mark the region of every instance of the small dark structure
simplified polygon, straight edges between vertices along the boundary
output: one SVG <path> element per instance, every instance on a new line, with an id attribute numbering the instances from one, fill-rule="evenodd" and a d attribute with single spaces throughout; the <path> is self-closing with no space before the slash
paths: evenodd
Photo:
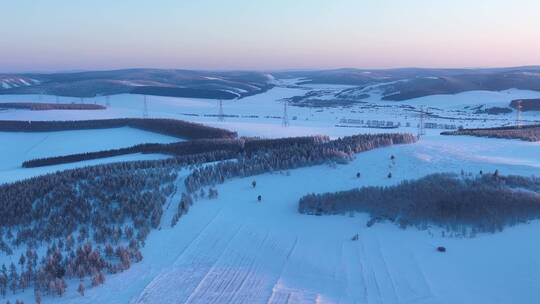
<path id="1" fill-rule="evenodd" d="M 392 173 L 390 173 L 392 172 L 388 173 L 387 178 L 390 178 L 388 179 L 392 178 Z"/>
<path id="2" fill-rule="evenodd" d="M 355 234 L 352 238 L 351 240 L 353 241 L 357 241 L 359 239 L 359 235 L 357 234 Z"/>
<path id="3" fill-rule="evenodd" d="M 360 178 L 361 176 L 360 172 L 357 172 L 356 175 L 357 178 Z"/>
<path id="4" fill-rule="evenodd" d="M 259 194 L 257 198 L 259 203 L 260 202 L 262 201 L 262 196 L 260 195 Z"/>
<path id="5" fill-rule="evenodd" d="M 257 183 L 256 182 L 254 179 L 252 182 L 252 188 L 255 188 Z"/>
<path id="6" fill-rule="evenodd" d="M 395 160 L 395 156 L 393 155 L 391 155 L 390 159 L 393 160 Z"/>
<path id="7" fill-rule="evenodd" d="M 439 246 L 438 248 L 437 246 L 437 251 L 442 253 L 446 252 L 446 248 L 443 246 Z"/>

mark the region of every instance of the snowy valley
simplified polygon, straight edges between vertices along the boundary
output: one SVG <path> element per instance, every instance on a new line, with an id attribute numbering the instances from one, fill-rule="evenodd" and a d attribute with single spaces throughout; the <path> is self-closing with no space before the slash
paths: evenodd
<path id="1" fill-rule="evenodd" d="M 17 182 L 30 184 L 47 174 L 59 174 L 76 195 L 85 183 L 72 178 L 75 174 L 54 172 L 84 172 L 87 183 L 104 186 L 101 168 L 143 180 L 146 174 L 153 182 L 134 189 L 142 193 L 163 193 L 163 201 L 152 205 L 161 212 L 147 211 L 153 217 L 150 231 L 134 245 L 141 259 L 131 258 L 129 267 L 112 272 L 103 267 L 104 282 L 93 283 L 95 269 L 82 276 L 59 275 L 67 287 L 58 295 L 46 285 L 38 292 L 42 303 L 458 303 L 538 303 L 540 296 L 537 289 L 540 260 L 540 243 L 535 241 L 540 228 L 538 219 L 505 227 L 502 231 L 465 234 L 431 223 L 422 228 L 412 227 L 400 228 L 396 221 L 384 220 L 369 226 L 370 215 L 359 212 L 341 212 L 337 214 L 303 214 L 298 211 L 299 200 L 306 195 L 343 191 L 368 186 L 391 186 L 437 173 L 454 173 L 460 176 L 500 175 L 540 176 L 540 142 L 514 139 L 440 135 L 447 130 L 540 124 L 540 111 L 518 111 L 510 107 L 511 101 L 540 98 L 540 91 L 512 88 L 497 90 L 470 90 L 448 94 L 434 94 L 397 101 L 388 100 L 388 87 L 400 80 L 382 78 L 368 85 L 324 83 L 325 79 L 295 75 L 273 75 L 262 93 L 224 100 L 121 93 L 108 96 L 85 97 L 81 102 L 105 106 L 103 110 L 58 110 L 0 109 L 0 121 L 69 121 L 126 118 L 181 120 L 236 132 L 238 139 L 223 138 L 228 146 L 193 156 L 179 155 L 177 150 L 125 154 L 32 168 L 22 167 L 23 162 L 35 159 L 126 148 L 142 144 L 169 144 L 206 138 L 181 138 L 170 134 L 128 127 L 30 132 L 0 131 L 0 181 L 6 189 Z M 48 239 L 44 236 L 40 241 L 14 245 L 12 254 L 0 250 L 0 265 L 25 268 L 19 257 L 31 248 L 42 257 L 53 242 L 57 247 L 59 237 Z M 190 191 L 193 172 L 224 163 L 234 169 L 236 163 L 245 164 L 240 173 L 221 176 Z M 31 95 L 0 95 L 0 102 L 81 103 L 80 96 Z M 34 286 L 6 291 L 0 300 L 35 302 Z M 0 236 L 9 243 L 23 226 L 0 224 Z M 135 226 L 139 214 L 113 223 L 119 227 Z M 101 243 L 92 241 L 92 224 L 87 241 L 104 252 L 107 241 Z M 272 164 L 270 168 L 247 170 L 262 160 Z M 509 109 L 497 115 L 483 110 L 495 107 Z M 189 193 L 193 201 L 185 210 L 183 193 Z M 127 247 L 130 240 L 125 232 L 118 243 Z M 538 198 L 540 190 L 521 189 Z M 123 264 L 123 259 L 112 257 L 107 262 Z M 119 162 L 130 162 L 136 168 L 121 166 Z M 386 133 L 410 134 L 393 137 Z M 371 134 L 357 139 L 356 134 Z M 76 228 L 73 237 L 82 233 Z"/>

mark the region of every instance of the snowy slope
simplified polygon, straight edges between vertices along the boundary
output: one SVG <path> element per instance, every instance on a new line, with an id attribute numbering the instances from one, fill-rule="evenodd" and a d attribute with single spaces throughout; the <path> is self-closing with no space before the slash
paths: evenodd
<path id="1" fill-rule="evenodd" d="M 3 89 L 9 89 L 14 88 L 25 87 L 35 85 L 40 83 L 40 81 L 32 78 L 15 76 L 4 76 L 0 75 L 0 91 Z"/>
<path id="2" fill-rule="evenodd" d="M 391 224 L 379 224 L 366 229 L 366 215 L 318 216 L 299 215 L 296 211 L 298 199 L 308 192 L 323 192 L 341 190 L 364 185 L 390 185 L 407 178 L 417 178 L 433 172 L 469 170 L 473 172 L 499 169 L 502 174 L 539 175 L 540 159 L 533 157 L 540 154 L 540 145 L 516 141 L 467 137 L 428 136 L 417 144 L 391 147 L 359 154 L 352 163 L 334 168 L 325 165 L 291 171 L 287 174 L 276 173 L 234 180 L 218 186 L 219 199 L 198 201 L 173 229 L 165 221 L 161 230 L 151 233 L 143 250 L 144 260 L 126 272 L 108 277 L 105 286 L 89 290 L 83 298 L 72 289 L 63 298 L 46 298 L 44 303 L 476 303 L 538 303 L 540 296 L 536 291 L 540 261 L 540 243 L 532 241 L 540 231 L 540 222 L 517 226 L 493 235 L 484 234 L 472 239 L 442 237 L 439 229 L 431 228 L 424 232 L 414 229 L 402 230 Z M 447 247 L 448 253 L 440 254 L 434 249 L 441 244 Z M 351 242 L 350 237 L 357 233 L 361 234 L 359 242 Z M 396 155 L 396 166 L 391 166 L 390 155 Z M 257 189 L 251 189 L 251 179 L 257 179 Z M 510 157 L 529 161 L 516 164 Z M 389 170 L 394 174 L 392 179 L 385 178 Z M 256 198 L 261 193 L 263 203 L 257 203 Z M 359 180 L 354 176 L 358 171 L 363 173 Z M 486 156 L 496 160 L 485 162 Z"/>
<path id="3" fill-rule="evenodd" d="M 187 171 L 181 171 L 176 195 L 167 205 L 161 230 L 151 232 L 142 251 L 144 259 L 125 272 L 108 276 L 105 285 L 87 291 L 84 297 L 78 296 L 73 285 L 63 298 L 45 297 L 44 303 L 395 303 L 539 303 L 540 294 L 535 291 L 540 279 L 540 243 L 534 241 L 540 231 L 540 221 L 518 226 L 493 235 L 484 234 L 472 239 L 443 237 L 440 230 L 432 227 L 426 231 L 414 229 L 402 230 L 386 222 L 366 229 L 367 216 L 361 214 L 317 217 L 299 214 L 296 210 L 299 198 L 308 193 L 344 190 L 365 185 L 391 185 L 405 179 L 418 178 L 434 172 L 489 171 L 499 170 L 503 174 L 540 175 L 540 143 L 484 138 L 438 136 L 439 130 L 429 130 L 418 144 L 389 147 L 360 154 L 350 164 L 331 167 L 325 165 L 232 180 L 218 186 L 219 199 L 198 201 L 173 229 L 168 220 L 175 210 Z M 415 132 L 417 118 L 399 105 L 438 107 L 438 114 L 448 115 L 468 126 L 496 125 L 513 121 L 515 113 L 471 121 L 465 120 L 471 113 L 453 112 L 477 104 L 501 105 L 513 99 L 540 96 L 538 92 L 512 90 L 500 92 L 474 92 L 420 98 L 399 103 L 382 101 L 375 95 L 367 100 L 378 107 L 371 109 L 360 107 L 315 109 L 288 107 L 291 127 L 283 128 L 280 119 L 283 109 L 282 98 L 305 94 L 306 87 L 277 87 L 263 94 L 223 103 L 225 114 L 240 115 L 220 121 L 214 116 L 219 110 L 215 101 L 183 98 L 149 97 L 150 117 L 171 117 L 206 123 L 239 131 L 241 135 L 274 137 L 311 134 L 327 134 L 333 137 L 356 133 L 389 131 L 376 129 L 335 127 L 341 118 L 394 120 L 402 122 L 402 127 L 390 130 Z M 111 107 L 104 111 L 50 111 L 39 113 L 21 110 L 0 112 L 0 119 L 83 119 L 117 117 L 139 117 L 142 112 L 142 97 L 130 95 L 111 96 Z M 18 143 L 16 148 L 10 148 L 8 160 L 1 163 L 4 168 L 12 168 L 21 152 L 43 139 L 43 134 L 0 134 L 0 138 Z M 72 148 L 98 150 L 92 141 L 82 139 L 72 146 L 64 138 L 80 138 L 66 133 L 60 139 L 47 141 L 39 155 L 73 153 Z M 112 135 L 101 148 L 147 141 L 168 142 L 167 138 L 145 137 L 138 133 L 132 141 L 120 141 L 126 134 Z M 0 100 L 26 100 L 39 101 L 38 96 L 0 96 Z M 28 303 L 33 301 L 30 292 L 14 296 Z M 318 85 L 310 88 L 341 91 L 341 87 Z M 0 171 L 0 179 L 15 176 L 15 171 Z M 525 113 L 525 119 L 540 119 L 539 113 Z M 92 130 L 87 135 L 101 138 L 108 135 Z M 444 255 L 435 251 L 441 244 L 449 250 Z M 42 96 L 42 101 L 54 102 L 54 96 Z M 357 243 L 349 239 L 357 232 L 361 236 Z M 136 158 L 143 156 L 120 156 L 112 160 Z M 396 165 L 391 166 L 390 155 L 396 155 Z M 23 171 L 22 177 L 42 173 Z M 257 189 L 250 188 L 252 179 L 257 180 Z M 257 195 L 262 195 L 263 203 L 257 203 Z M 362 172 L 362 177 L 357 180 L 355 172 Z M 102 96 L 94 101 L 105 104 Z M 75 101 L 63 97 L 62 102 Z M 412 127 L 403 127 L 408 120 Z M 393 179 L 385 177 L 392 171 Z M 6 261 L 14 257 L 1 257 Z"/>
<path id="4" fill-rule="evenodd" d="M 123 160 L 119 157 L 61 165 L 33 168 L 21 168 L 22 162 L 31 159 L 103 150 L 126 147 L 142 143 L 167 143 L 180 141 L 180 139 L 164 135 L 131 128 L 125 128 L 67 131 L 30 133 L 14 132 L 0 132 L 0 142 L 5 143 L 0 146 L 0 183 L 15 181 L 20 179 L 65 169 L 83 166 Z M 127 156 L 129 160 L 153 159 L 167 156 L 162 156 L 144 154 Z"/>
<path id="5" fill-rule="evenodd" d="M 282 85 L 263 93 L 238 100 L 223 100 L 224 121 L 219 121 L 217 117 L 220 109 L 216 100 L 148 96 L 148 110 L 150 117 L 163 118 L 174 118 L 205 123 L 238 131 L 240 135 L 273 137 L 292 136 L 304 134 L 326 134 L 334 137 L 349 134 L 371 132 L 381 132 L 377 129 L 361 128 L 357 125 L 350 125 L 351 128 L 335 127 L 342 124 L 341 119 L 390 121 L 401 126 L 404 131 L 415 132 L 419 118 L 418 111 L 422 108 L 438 117 L 426 117 L 426 123 L 433 123 L 469 127 L 484 127 L 513 124 L 516 118 L 516 112 L 500 115 L 474 114 L 474 108 L 479 106 L 490 107 L 506 107 L 513 99 L 540 98 L 540 92 L 518 90 L 514 89 L 500 92 L 474 91 L 451 95 L 436 95 L 399 102 L 381 101 L 382 96 L 376 92 L 366 99 L 367 104 L 356 104 L 351 107 L 341 108 L 306 108 L 289 106 L 287 111 L 290 123 L 290 128 L 281 128 L 283 112 L 283 99 L 302 95 L 311 90 L 330 92 L 327 99 L 344 90 L 344 86 L 328 85 L 304 85 L 300 87 L 294 85 L 295 80 L 282 81 Z M 0 111 L 0 119 L 34 120 L 108 118 L 125 117 L 141 117 L 143 113 L 143 96 L 122 94 L 109 97 L 110 106 L 104 111 L 51 111 L 41 112 L 22 110 Z M 56 102 L 55 96 L 18 95 L 0 96 L 0 102 L 9 101 Z M 523 123 L 540 122 L 540 112 L 531 111 L 522 114 Z M 86 98 L 84 102 L 106 105 L 106 97 Z M 64 103 L 81 102 L 79 98 L 61 97 L 58 101 Z M 409 124 L 409 128 L 404 127 Z"/>

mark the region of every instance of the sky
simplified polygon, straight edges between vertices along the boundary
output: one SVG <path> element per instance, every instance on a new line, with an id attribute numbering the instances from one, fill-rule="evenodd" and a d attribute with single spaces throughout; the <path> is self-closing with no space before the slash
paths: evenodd
<path id="1" fill-rule="evenodd" d="M 249 70 L 315 69 L 348 67 L 365 68 L 420 67 L 490 67 L 532 65 L 540 65 L 540 1 L 533 0 L 197 0 L 18 0 L 0 2 L 0 72 L 94 70 L 140 67 L 224 70 Z"/>

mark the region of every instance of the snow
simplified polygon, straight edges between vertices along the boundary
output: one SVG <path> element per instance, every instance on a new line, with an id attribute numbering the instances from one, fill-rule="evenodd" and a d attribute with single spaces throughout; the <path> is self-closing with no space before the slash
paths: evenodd
<path id="1" fill-rule="evenodd" d="M 473 239 L 442 237 L 440 230 L 433 227 L 426 231 L 414 229 L 401 230 L 393 224 L 382 223 L 366 229 L 367 216 L 361 214 L 318 217 L 298 214 L 296 210 L 298 199 L 307 193 L 342 190 L 364 185 L 391 185 L 404 179 L 420 177 L 433 172 L 467 170 L 472 172 L 500 170 L 503 174 L 539 174 L 539 167 L 504 162 L 486 163 L 479 159 L 471 159 L 468 154 L 504 156 L 512 152 L 518 158 L 525 149 L 531 155 L 540 152 L 540 146 L 531 143 L 485 138 L 428 136 L 417 144 L 390 147 L 359 154 L 352 163 L 333 168 L 326 165 L 293 170 L 288 174 L 273 173 L 250 178 L 235 179 L 218 186 L 219 199 L 198 201 L 173 229 L 164 222 L 161 230 L 151 233 L 143 250 L 144 260 L 125 272 L 108 277 L 105 286 L 88 290 L 85 297 L 78 296 L 73 287 L 64 298 L 45 298 L 45 303 L 288 303 L 398 303 L 538 303 L 540 296 L 535 290 L 540 262 L 540 244 L 533 241 L 540 232 L 540 221 L 517 226 L 496 234 L 481 234 Z M 389 155 L 396 155 L 396 164 L 392 169 L 393 179 L 386 178 L 390 162 Z M 166 214 L 175 210 L 177 200 L 173 200 Z M 435 248 L 442 245 L 449 250 L 440 254 Z M 349 239 L 358 232 L 360 240 L 355 243 Z M 263 198 L 263 203 L 257 203 L 256 197 L 260 193 Z M 250 183 L 257 179 L 257 189 L 252 189 Z M 514 149 L 514 143 L 522 144 L 524 149 Z M 354 177 L 357 171 L 362 172 L 362 179 Z"/>
<path id="2" fill-rule="evenodd" d="M 115 157 L 63 165 L 34 168 L 21 168 L 22 162 L 27 160 L 46 157 L 79 153 L 126 147 L 142 143 L 165 143 L 181 141 L 177 138 L 127 127 L 121 128 L 90 130 L 29 133 L 17 132 L 0 132 L 0 142 L 7 143 L 0 145 L 0 183 L 8 182 L 69 168 L 105 163 L 123 160 L 136 160 L 162 158 L 166 156 L 152 155 L 134 155 Z"/>
<path id="3" fill-rule="evenodd" d="M 540 231 L 540 221 L 519 225 L 495 234 L 481 234 L 473 238 L 442 237 L 440 228 L 432 227 L 425 231 L 412 228 L 402 230 L 388 222 L 366 228 L 366 214 L 326 216 L 301 215 L 297 211 L 298 199 L 305 194 L 344 190 L 367 185 L 388 185 L 438 172 L 492 172 L 497 169 L 501 174 L 540 175 L 540 143 L 461 136 L 439 136 L 440 130 L 430 130 L 417 144 L 394 146 L 358 154 L 352 163 L 335 167 L 324 165 L 231 180 L 217 186 L 219 198 L 215 200 L 199 199 L 173 229 L 168 225 L 176 208 L 188 169 L 180 171 L 176 194 L 167 204 L 161 228 L 150 234 L 142 251 L 144 259 L 125 272 L 108 276 L 105 285 L 87 291 L 84 297 L 78 296 L 72 283 L 64 298 L 44 297 L 45 303 L 335 303 L 539 303 L 540 295 L 536 290 L 540 272 L 540 243 L 535 241 Z M 240 135 L 274 137 L 325 134 L 335 137 L 354 133 L 403 131 L 414 132 L 418 118 L 400 105 L 436 107 L 437 114 L 453 117 L 456 122 L 476 126 L 510 123 L 516 114 L 494 116 L 473 115 L 463 107 L 481 104 L 507 106 L 512 99 L 540 97 L 540 92 L 513 90 L 498 92 L 469 92 L 453 95 L 430 96 L 402 102 L 382 102 L 376 92 L 368 99 L 373 108 L 354 107 L 314 109 L 289 107 L 290 128 L 281 127 L 281 119 L 264 116 L 282 116 L 284 98 L 306 94 L 305 87 L 277 87 L 265 93 L 238 100 L 223 102 L 225 114 L 235 114 L 241 117 L 226 117 L 224 121 L 204 115 L 218 113 L 216 100 L 158 97 L 149 97 L 150 117 L 171 117 L 205 123 L 238 131 Z M 18 143 L 12 147 L 0 146 L 0 179 L 19 179 L 17 174 L 21 160 L 38 156 L 91 151 L 143 142 L 168 142 L 172 140 L 153 133 L 144 135 L 138 131 L 130 137 L 123 133 L 132 131 L 121 129 L 43 133 L 0 133 L 0 141 Z M 119 95 L 110 97 L 111 107 L 103 111 L 50 111 L 42 112 L 19 110 L 0 113 L 0 119 L 38 120 L 57 119 L 82 119 L 142 116 L 142 96 Z M 334 125 L 343 117 L 358 119 L 378 119 L 412 123 L 413 127 L 388 130 L 360 128 L 339 128 Z M 112 161 L 164 156 L 130 155 L 98 161 Z M 312 89 L 338 92 L 344 88 L 327 85 L 307 86 Z M 0 100 L 38 100 L 37 96 L 13 96 L 0 96 Z M 524 113 L 525 119 L 537 120 L 539 113 Z M 16 295 L 30 304 L 32 300 L 30 293 Z M 450 123 L 448 120 L 428 118 L 428 122 Z M 436 246 L 446 246 L 447 253 L 436 252 Z M 43 96 L 42 102 L 54 101 L 54 96 Z M 104 104 L 104 97 L 89 100 Z M 396 156 L 395 165 L 391 166 L 390 155 Z M 44 173 L 25 171 L 24 176 Z M 349 240 L 358 232 L 360 241 Z M 258 186 L 253 190 L 250 182 L 255 179 Z M 257 202 L 257 195 L 262 195 L 262 203 Z M 70 102 L 70 98 L 61 98 L 61 102 Z M 470 117 L 482 118 L 478 120 L 465 120 Z M 392 171 L 392 180 L 386 177 Z M 49 170 L 64 169 L 56 166 Z M 358 171 L 363 177 L 355 178 Z M 257 119 L 244 116 L 257 115 Z"/>
<path id="4" fill-rule="evenodd" d="M 7 89 L 14 88 L 22 86 L 30 86 L 34 84 L 38 84 L 40 82 L 38 81 L 30 78 L 26 78 L 14 77 L 16 78 L 11 77 L 7 78 L 8 77 L 0 77 L 0 88 L 3 89 Z"/>
<path id="5" fill-rule="evenodd" d="M 19 81 L 26 86 L 30 86 L 31 84 L 25 80 L 21 78 L 20 77 Z"/>
<path id="6" fill-rule="evenodd" d="M 288 112 L 291 127 L 303 130 L 290 132 L 296 136 L 300 131 L 306 134 L 324 133 L 333 137 L 362 132 L 380 132 L 375 129 L 354 129 L 336 127 L 341 119 L 378 120 L 411 125 L 412 129 L 403 128 L 402 131 L 413 131 L 418 122 L 418 112 L 422 107 L 432 113 L 441 117 L 427 117 L 426 122 L 468 127 L 486 127 L 513 124 L 516 117 L 515 113 L 497 115 L 475 114 L 473 108 L 477 106 L 492 106 L 507 107 L 513 99 L 540 98 L 540 92 L 513 89 L 499 92 L 473 91 L 452 95 L 435 95 L 398 102 L 381 100 L 382 97 L 375 86 L 361 91 L 371 95 L 366 99 L 361 100 L 369 103 L 360 103 L 347 108 L 302 108 L 289 105 Z M 276 87 L 264 93 L 240 99 L 223 101 L 223 110 L 225 115 L 232 115 L 236 117 L 225 117 L 224 123 L 217 119 L 219 108 L 217 100 L 148 96 L 148 112 L 150 117 L 159 118 L 174 118 L 193 121 L 232 129 L 246 136 L 281 136 L 289 130 L 279 131 L 282 123 L 283 107 L 283 98 L 305 95 L 307 89 L 325 93 L 319 99 L 330 99 L 343 90 L 351 87 L 334 85 L 312 84 L 299 87 L 290 86 L 295 80 L 282 81 L 284 86 Z M 85 110 L 61 111 L 36 111 L 20 110 L 0 112 L 0 119 L 30 120 L 79 119 L 113 118 L 122 117 L 141 117 L 143 112 L 143 97 L 139 95 L 122 94 L 109 97 L 110 106 L 105 110 L 89 111 Z M 1 95 L 0 102 L 56 102 L 56 96 L 23 95 Z M 540 111 L 522 112 L 522 123 L 540 122 Z M 85 99 L 89 103 L 106 104 L 105 96 Z M 60 97 L 59 101 L 63 103 L 80 102 L 79 98 Z M 278 131 L 272 134 L 268 130 Z"/>

